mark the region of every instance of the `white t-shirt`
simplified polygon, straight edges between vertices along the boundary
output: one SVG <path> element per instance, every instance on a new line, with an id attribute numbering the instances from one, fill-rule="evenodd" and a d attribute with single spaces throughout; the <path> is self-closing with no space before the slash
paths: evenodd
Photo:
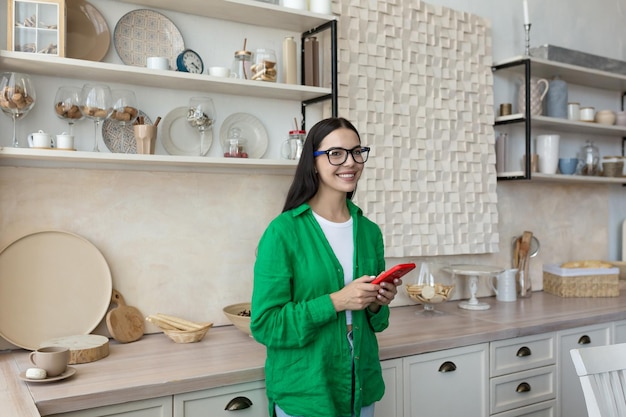
<path id="1" fill-rule="evenodd" d="M 353 228 L 353 220 L 351 217 L 348 221 L 341 223 L 332 222 L 324 218 L 313 212 L 315 218 L 319 224 L 342 267 L 344 272 L 344 285 L 348 284 L 354 279 L 353 274 L 354 251 Z M 351 310 L 346 310 L 346 318 L 347 324 L 352 324 L 352 319 Z"/>

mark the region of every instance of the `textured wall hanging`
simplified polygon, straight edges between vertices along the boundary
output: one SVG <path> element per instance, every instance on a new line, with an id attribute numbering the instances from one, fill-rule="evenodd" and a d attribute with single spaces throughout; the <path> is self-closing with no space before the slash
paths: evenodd
<path id="1" fill-rule="evenodd" d="M 363 143 L 374 148 L 354 199 L 369 217 L 383 228 L 387 257 L 400 257 L 489 253 L 498 251 L 498 225 L 493 122 L 493 87 L 490 25 L 485 19 L 466 13 L 413 0 L 382 1 L 351 0 L 333 3 L 339 13 L 339 114 L 353 121 L 362 135 Z"/>

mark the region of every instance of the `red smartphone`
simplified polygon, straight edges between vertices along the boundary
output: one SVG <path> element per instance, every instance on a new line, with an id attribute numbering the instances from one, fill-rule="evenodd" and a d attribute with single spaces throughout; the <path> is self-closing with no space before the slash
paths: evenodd
<path id="1" fill-rule="evenodd" d="M 415 263 L 405 263 L 403 264 L 399 264 L 383 272 L 376 277 L 371 283 L 374 284 L 379 284 L 383 281 L 393 283 L 394 279 L 400 278 L 412 270 L 415 269 L 416 265 Z"/>

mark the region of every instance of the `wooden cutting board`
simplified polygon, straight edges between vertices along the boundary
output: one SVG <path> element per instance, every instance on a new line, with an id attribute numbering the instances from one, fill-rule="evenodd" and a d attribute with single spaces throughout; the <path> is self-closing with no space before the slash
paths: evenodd
<path id="1" fill-rule="evenodd" d="M 137 308 L 126 305 L 123 297 L 117 290 L 113 289 L 112 292 L 111 303 L 116 304 L 117 307 L 109 311 L 106 316 L 107 327 L 112 337 L 117 341 L 121 343 L 129 343 L 140 339 L 144 333 L 144 320 L 143 316 Z"/>
<path id="2" fill-rule="evenodd" d="M 69 364 L 79 364 L 93 362 L 106 357 L 109 355 L 109 340 L 106 336 L 88 334 L 90 335 L 79 335 L 55 338 L 43 342 L 40 346 L 62 346 L 70 348 L 70 357 Z"/>

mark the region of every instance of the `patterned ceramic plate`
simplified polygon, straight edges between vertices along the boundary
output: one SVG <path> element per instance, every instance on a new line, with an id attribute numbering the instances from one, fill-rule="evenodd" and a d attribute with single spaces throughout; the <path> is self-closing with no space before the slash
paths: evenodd
<path id="1" fill-rule="evenodd" d="M 146 67 L 146 58 L 150 56 L 164 56 L 169 58 L 171 68 L 176 68 L 176 58 L 185 48 L 183 38 L 180 32 L 173 22 L 163 15 L 152 10 L 144 9 L 138 9 L 128 13 L 121 18 L 116 25 L 114 32 L 114 44 L 117 52 L 124 64 L 142 67 Z"/>
<path id="2" fill-rule="evenodd" d="M 120 123 L 110 119 L 106 119 L 102 125 L 102 134 L 104 142 L 108 149 L 113 153 L 120 153 L 137 154 L 136 141 L 134 137 L 134 133 L 133 124 L 120 125 Z M 144 117 L 144 124 L 152 124 L 151 119 L 142 111 L 138 109 L 138 115 Z"/>

